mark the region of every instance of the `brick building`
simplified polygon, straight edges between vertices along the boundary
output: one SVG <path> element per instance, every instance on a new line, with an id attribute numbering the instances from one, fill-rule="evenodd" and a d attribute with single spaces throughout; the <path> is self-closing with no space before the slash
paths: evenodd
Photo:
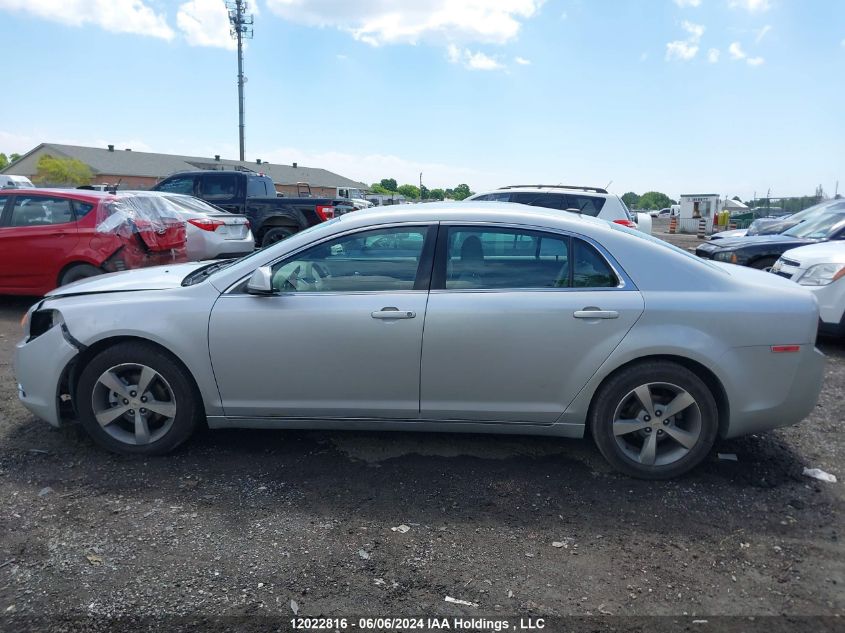
<path id="1" fill-rule="evenodd" d="M 367 185 L 323 169 L 299 166 L 296 162 L 291 165 L 270 164 L 259 160 L 252 162 L 223 159 L 218 156 L 208 158 L 133 151 L 129 149 L 116 149 L 113 145 L 103 148 L 47 143 L 42 143 L 0 172 L 25 176 L 33 180 L 37 172 L 37 161 L 45 155 L 61 158 L 78 159 L 89 167 L 94 175 L 93 184 L 120 184 L 121 189 L 149 189 L 162 179 L 177 172 L 205 169 L 224 169 L 245 168 L 268 176 L 273 179 L 277 192 L 290 196 L 297 196 L 297 183 L 308 183 L 314 196 L 335 197 L 337 187 L 368 189 Z M 65 183 L 48 183 L 57 187 Z"/>

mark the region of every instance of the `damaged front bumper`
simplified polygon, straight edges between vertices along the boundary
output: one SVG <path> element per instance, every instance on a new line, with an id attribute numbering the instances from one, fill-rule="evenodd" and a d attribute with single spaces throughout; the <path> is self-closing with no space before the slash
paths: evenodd
<path id="1" fill-rule="evenodd" d="M 35 415 L 55 427 L 61 426 L 61 416 L 60 412 L 62 379 L 66 368 L 79 353 L 74 340 L 64 323 L 58 323 L 36 338 L 26 337 L 16 345 L 14 361 L 14 372 L 18 385 L 18 395 L 22 404 Z"/>

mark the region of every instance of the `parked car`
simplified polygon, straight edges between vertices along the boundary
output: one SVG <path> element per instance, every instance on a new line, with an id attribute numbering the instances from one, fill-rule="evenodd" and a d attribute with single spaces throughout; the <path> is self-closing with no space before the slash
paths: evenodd
<path id="1" fill-rule="evenodd" d="M 772 235 L 782 233 L 792 227 L 816 216 L 817 214 L 845 209 L 845 200 L 841 199 L 824 201 L 799 212 L 780 218 L 761 218 L 754 220 L 748 228 L 747 235 L 751 236 L 758 235 Z"/>
<path id="2" fill-rule="evenodd" d="M 711 241 L 737 238 L 746 236 L 749 230 L 745 229 L 728 229 L 730 230 L 721 231 L 714 233 L 709 237 Z"/>
<path id="3" fill-rule="evenodd" d="M 95 191 L 48 189 L 32 189 L 0 191 L 0 294 L 42 295 L 57 287 L 101 273 L 175 262 L 187 262 L 185 227 L 181 219 L 139 207 L 132 196 L 124 195 L 117 196 Z"/>
<path id="4" fill-rule="evenodd" d="M 845 280 L 845 244 L 841 241 L 830 241 L 787 250 L 774 265 L 771 272 L 791 280 L 805 287 L 816 296 L 820 310 L 819 332 L 831 336 L 845 336 Z"/>
<path id="5" fill-rule="evenodd" d="M 34 184 L 26 176 L 12 175 L 4 175 L 0 174 L 0 189 L 28 189 L 35 188 Z"/>
<path id="6" fill-rule="evenodd" d="M 699 257 L 746 266 L 768 271 L 781 256 L 785 252 L 790 249 L 819 242 L 845 239 L 845 209 L 820 214 L 778 235 L 747 236 L 742 238 L 720 240 L 715 243 L 711 241 L 697 247 L 695 252 Z"/>
<path id="7" fill-rule="evenodd" d="M 240 257 L 251 253 L 255 248 L 255 240 L 246 216 L 229 213 L 193 196 L 149 191 L 131 192 L 142 200 L 147 198 L 153 207 L 163 200 L 169 212 L 175 211 L 186 221 L 187 257 L 190 262 L 210 259 Z"/>
<path id="8" fill-rule="evenodd" d="M 535 186 L 507 186 L 491 192 L 478 193 L 466 199 L 465 202 L 493 201 L 498 202 L 512 202 L 567 211 L 586 216 L 594 217 L 651 233 L 652 220 L 648 213 L 631 213 L 621 198 L 601 188 L 558 185 L 537 185 Z"/>
<path id="9" fill-rule="evenodd" d="M 609 462 L 623 473 L 646 478 L 667 478 L 688 471 L 707 456 L 715 440 L 797 423 L 814 409 L 824 370 L 823 356 L 815 348 L 818 304 L 807 290 L 775 275 L 707 262 L 641 232 L 591 218 L 518 204 L 449 203 L 395 207 L 347 213 L 237 261 L 170 266 L 103 276 L 54 291 L 27 312 L 14 366 L 23 405 L 54 426 L 76 418 L 99 445 L 117 452 L 147 455 L 166 453 L 185 441 L 205 420 L 210 427 L 407 430 L 503 433 L 582 437 L 588 430 Z"/>
<path id="10" fill-rule="evenodd" d="M 664 218 L 668 218 L 672 216 L 672 208 L 664 208 L 657 211 L 652 211 L 651 213 L 652 217 Z"/>
<path id="11" fill-rule="evenodd" d="M 152 188 L 156 191 L 189 195 L 200 198 L 228 212 L 246 216 L 249 220 L 258 245 L 263 247 L 274 243 L 335 216 L 335 207 L 351 206 L 350 201 L 338 198 L 277 197 L 272 178 L 252 172 L 236 171 L 203 170 L 192 172 L 181 172 L 167 177 Z"/>

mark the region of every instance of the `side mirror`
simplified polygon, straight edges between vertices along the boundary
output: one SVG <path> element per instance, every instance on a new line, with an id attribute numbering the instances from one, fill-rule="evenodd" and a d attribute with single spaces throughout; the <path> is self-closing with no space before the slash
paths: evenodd
<path id="1" fill-rule="evenodd" d="M 254 271 L 249 280 L 246 289 L 248 294 L 265 296 L 275 294 L 272 284 L 272 268 L 269 266 L 262 266 Z"/>

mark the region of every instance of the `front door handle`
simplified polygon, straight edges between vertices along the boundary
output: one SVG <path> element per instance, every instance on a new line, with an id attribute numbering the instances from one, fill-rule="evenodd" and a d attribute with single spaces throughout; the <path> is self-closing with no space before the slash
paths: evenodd
<path id="1" fill-rule="evenodd" d="M 385 307 L 380 310 L 371 313 L 372 318 L 377 319 L 408 319 L 415 318 L 416 313 L 412 311 L 401 311 L 395 307 Z"/>
<path id="2" fill-rule="evenodd" d="M 588 307 L 574 312 L 572 317 L 583 319 L 615 319 L 619 317 L 619 312 L 611 310 L 604 310 L 594 307 Z"/>

